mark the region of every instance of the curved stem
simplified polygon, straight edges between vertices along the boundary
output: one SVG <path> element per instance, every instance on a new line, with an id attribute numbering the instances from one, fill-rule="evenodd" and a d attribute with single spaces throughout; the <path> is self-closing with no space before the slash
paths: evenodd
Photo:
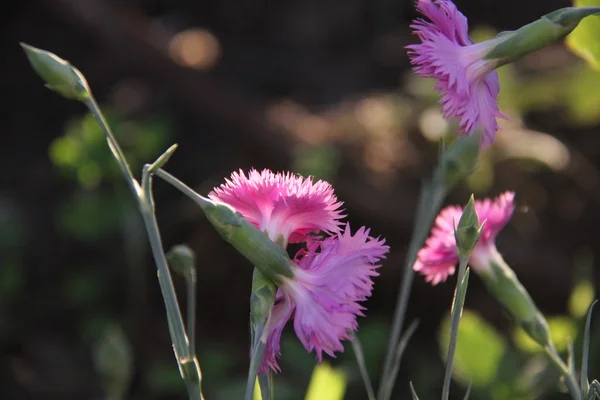
<path id="1" fill-rule="evenodd" d="M 560 371 L 563 375 L 565 379 L 565 383 L 570 393 L 573 400 L 581 400 L 581 392 L 578 385 L 574 372 L 569 369 L 569 368 L 560 357 L 557 352 L 553 345 L 550 347 L 545 347 L 544 350 L 549 358 L 552 362 Z"/>

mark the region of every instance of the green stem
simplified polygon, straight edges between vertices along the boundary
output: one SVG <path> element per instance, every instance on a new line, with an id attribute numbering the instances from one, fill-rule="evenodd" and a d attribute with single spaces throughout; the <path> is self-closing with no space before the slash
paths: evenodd
<path id="1" fill-rule="evenodd" d="M 201 391 L 201 374 L 199 366 L 194 354 L 190 349 L 190 345 L 186 333 L 170 273 L 162 245 L 154 208 L 154 203 L 151 188 L 151 174 L 149 170 L 149 165 L 145 166 L 141 186 L 135 178 L 121 148 L 118 143 L 94 98 L 90 95 L 84 102 L 103 130 L 109 146 L 136 200 L 144 221 L 154 259 L 158 269 L 158 278 L 166 309 L 169 328 L 177 362 L 187 389 L 190 400 L 204 400 Z M 174 149 L 173 147 L 162 156 L 157 161 L 152 167 L 159 167 L 159 161 L 163 164 Z"/>
<path id="2" fill-rule="evenodd" d="M 158 279 L 168 315 L 171 322 L 171 335 L 176 355 L 180 368 L 190 399 L 203 399 L 201 391 L 201 374 L 186 332 L 170 272 L 164 252 L 155 214 L 151 179 L 150 166 L 146 165 L 143 172 L 142 181 L 143 192 L 140 201 L 143 219 L 146 227 L 154 258 L 158 268 Z"/>
<path id="3" fill-rule="evenodd" d="M 550 360 L 559 370 L 563 374 L 565 383 L 570 393 L 573 400 L 581 400 L 581 394 L 574 371 L 570 370 L 568 367 L 560 357 L 552 343 L 549 347 L 544 347 L 544 350 Z"/>
<path id="4" fill-rule="evenodd" d="M 177 178 L 170 174 L 164 170 L 159 168 L 153 173 L 176 188 L 195 202 L 203 209 L 210 201 L 196 192 L 184 183 Z"/>
<path id="5" fill-rule="evenodd" d="M 396 377 L 389 376 L 394 358 L 395 350 L 398 344 L 402 330 L 414 277 L 414 273 L 413 266 L 416 260 L 418 252 L 426 239 L 430 229 L 439 210 L 446 194 L 446 190 L 443 181 L 434 178 L 433 182 L 424 184 L 422 188 L 415 221 L 414 226 L 414 232 L 410 242 L 407 257 L 405 263 L 401 286 L 397 299 L 392 325 L 392 329 L 388 343 L 388 350 L 386 353 L 382 376 L 378 389 L 377 399 L 387 399 L 392 393 L 385 393 L 386 387 L 391 387 L 390 392 L 393 388 L 393 384 L 389 385 L 387 381 Z"/>
<path id="6" fill-rule="evenodd" d="M 134 176 L 131 169 L 121 148 L 111 130 L 101 111 L 90 92 L 90 96 L 84 101 L 84 103 L 97 121 L 104 133 L 111 151 L 120 168 L 122 173 L 126 180 L 135 197 L 139 199 L 141 195 L 141 188 Z"/>
<path id="7" fill-rule="evenodd" d="M 195 341 L 196 321 L 196 312 L 197 290 L 197 279 L 196 272 L 193 268 L 186 277 L 187 295 L 187 333 L 190 343 L 189 345 L 191 353 L 195 355 L 196 351 Z"/>
<path id="8" fill-rule="evenodd" d="M 468 282 L 469 274 L 467 270 L 467 265 L 470 254 L 460 257 L 459 269 L 456 288 L 451 310 L 451 324 L 450 339 L 449 343 L 446 368 L 442 392 L 442 400 L 448 400 L 450 391 L 450 387 L 458 334 L 459 325 L 463 309 Z"/>

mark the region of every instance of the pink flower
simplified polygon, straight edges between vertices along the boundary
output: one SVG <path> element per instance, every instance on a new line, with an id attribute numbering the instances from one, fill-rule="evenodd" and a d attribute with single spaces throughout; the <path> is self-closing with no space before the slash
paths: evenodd
<path id="1" fill-rule="evenodd" d="M 494 40 L 474 44 L 468 35 L 467 19 L 450 0 L 419 0 L 416 6 L 417 10 L 430 20 L 418 19 L 410 26 L 423 43 L 407 46 L 409 56 L 415 72 L 424 77 L 438 79 L 435 89 L 442 95 L 441 101 L 444 118 L 460 118 L 460 127 L 464 134 L 469 134 L 478 129 L 482 130 L 482 147 L 486 148 L 493 142 L 498 125 L 495 117 L 506 118 L 499 110 L 497 100 L 499 89 L 498 75 L 495 69 L 499 64 L 497 60 L 484 60 L 495 44 Z"/>
<path id="2" fill-rule="evenodd" d="M 242 170 L 233 173 L 230 180 L 210 193 L 209 198 L 214 201 L 225 203 L 237 210 L 251 223 L 268 234 L 271 239 L 275 241 L 282 235 L 286 245 L 289 242 L 299 242 L 304 241 L 308 233 L 323 231 L 330 233 L 335 233 L 339 231 L 340 219 L 344 217 L 340 209 L 342 202 L 338 201 L 330 184 L 320 180 L 315 183 L 311 178 L 305 178 L 291 174 L 274 173 L 267 169 L 260 172 L 252 168 L 247 177 Z"/>
<path id="3" fill-rule="evenodd" d="M 350 226 L 346 225 L 345 231 L 323 240 L 309 240 L 307 249 L 299 251 L 294 260 L 294 279 L 282 278 L 271 317 L 267 325 L 268 335 L 265 353 L 260 369 L 263 373 L 270 368 L 275 371 L 279 371 L 277 359 L 280 353 L 280 339 L 283 328 L 289 319 L 293 318 L 294 331 L 307 351 L 315 350 L 318 361 L 322 360 L 323 353 L 333 356 L 336 351 L 343 351 L 342 340 L 350 339 L 350 334 L 358 328 L 357 316 L 362 316 L 363 307 L 359 303 L 369 297 L 373 288 L 372 276 L 377 276 L 378 262 L 384 258 L 389 249 L 384 240 L 370 237 L 368 229 L 362 227 L 352 236 Z"/>
<path id="4" fill-rule="evenodd" d="M 444 281 L 455 272 L 455 267 L 459 260 L 455 242 L 454 229 L 462 214 L 463 208 L 456 206 L 449 206 L 442 210 L 436 219 L 431 235 L 427 240 L 424 247 L 419 251 L 416 262 L 413 268 L 425 276 L 426 281 L 434 285 Z M 485 225 L 478 242 L 471 255 L 469 263 L 475 271 L 482 272 L 490 265 L 488 261 L 497 251 L 495 245 L 495 239 L 497 235 L 506 225 L 512 216 L 514 209 L 514 192 L 504 192 L 494 200 L 486 199 L 474 202 L 480 225 L 485 221 Z"/>

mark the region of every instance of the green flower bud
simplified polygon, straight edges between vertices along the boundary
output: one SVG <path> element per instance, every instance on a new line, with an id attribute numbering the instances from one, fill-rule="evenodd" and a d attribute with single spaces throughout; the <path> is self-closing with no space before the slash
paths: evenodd
<path id="1" fill-rule="evenodd" d="M 474 132 L 474 133 L 458 140 L 454 143 L 442 153 L 438 167 L 435 172 L 434 180 L 443 182 L 445 189 L 450 190 L 459 182 L 469 176 L 475 169 L 478 159 L 480 147 L 480 132 Z"/>
<path id="2" fill-rule="evenodd" d="M 539 311 L 534 302 L 511 268 L 505 262 L 497 251 L 490 260 L 490 265 L 489 272 L 480 274 L 480 275 L 489 291 L 493 294 L 527 333 L 531 338 L 543 347 L 551 346 L 551 342 L 549 326 L 543 315 Z"/>
<path id="3" fill-rule="evenodd" d="M 172 269 L 179 274 L 185 277 L 192 276 L 195 272 L 195 255 L 193 251 L 186 245 L 181 244 L 173 247 L 171 249 L 167 254 L 167 260 Z"/>
<path id="4" fill-rule="evenodd" d="M 268 278 L 276 282 L 283 276 L 290 278 L 295 277 L 291 268 L 292 263 L 285 249 L 268 238 L 266 234 L 247 221 L 241 214 L 231 207 L 225 204 L 212 202 L 207 200 L 203 206 L 205 214 L 219 234 L 254 265 L 263 274 Z"/>
<path id="5" fill-rule="evenodd" d="M 475 208 L 474 197 L 472 194 L 469 201 L 465 207 L 454 233 L 456 242 L 456 246 L 460 257 L 469 256 L 475 247 L 479 239 L 483 226 L 479 225 L 478 217 Z"/>
<path id="6" fill-rule="evenodd" d="M 46 82 L 45 86 L 67 98 L 80 101 L 86 101 L 90 96 L 90 90 L 86 80 L 79 70 L 74 67 L 68 62 L 52 53 L 21 43 L 22 46 L 32 66 L 39 76 Z"/>
<path id="7" fill-rule="evenodd" d="M 261 335 L 269 317 L 274 304 L 277 288 L 273 281 L 267 278 L 256 268 L 253 270 L 252 289 L 250 299 L 250 305 L 252 328 L 252 336 Z"/>
<path id="8" fill-rule="evenodd" d="M 491 51 L 485 56 L 485 60 L 498 60 L 498 66 L 513 62 L 528 54 L 543 48 L 556 41 L 562 39 L 574 30 L 582 19 L 588 16 L 600 14 L 600 7 L 585 7 L 581 8 L 571 7 L 567 7 L 555 11 L 545 15 L 536 21 L 526 25 L 515 31 L 502 32 L 494 38 L 490 40 Z"/>

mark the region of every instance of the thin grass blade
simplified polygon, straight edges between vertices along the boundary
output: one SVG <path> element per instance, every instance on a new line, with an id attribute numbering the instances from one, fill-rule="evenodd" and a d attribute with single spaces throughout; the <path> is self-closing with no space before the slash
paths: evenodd
<path id="1" fill-rule="evenodd" d="M 413 385 L 412 382 L 409 382 L 410 387 L 411 391 L 412 397 L 413 400 L 419 400 L 419 397 L 417 395 Z"/>
<path id="2" fill-rule="evenodd" d="M 583 395 L 587 396 L 590 387 L 589 383 L 588 374 L 589 352 L 590 339 L 591 321 L 592 314 L 593 308 L 598 301 L 599 300 L 595 300 L 590 306 L 587 314 L 585 327 L 584 330 L 583 346 L 582 351 L 582 361 L 581 368 L 580 385 Z"/>
<path id="3" fill-rule="evenodd" d="M 367 369 L 364 357 L 364 353 L 360 342 L 358 338 L 353 333 L 351 340 L 352 345 L 361 376 L 368 396 L 368 400 L 376 400 L 375 395 L 373 387 Z"/>
<path id="4" fill-rule="evenodd" d="M 382 390 L 378 399 L 381 400 L 389 400 L 392 394 L 397 375 L 399 371 L 399 368 L 402 357 L 410 339 L 416 330 L 418 324 L 418 320 L 414 320 L 411 324 L 400 340 L 392 359 L 392 364 L 389 372 L 384 379 L 386 379 L 382 386 Z"/>

